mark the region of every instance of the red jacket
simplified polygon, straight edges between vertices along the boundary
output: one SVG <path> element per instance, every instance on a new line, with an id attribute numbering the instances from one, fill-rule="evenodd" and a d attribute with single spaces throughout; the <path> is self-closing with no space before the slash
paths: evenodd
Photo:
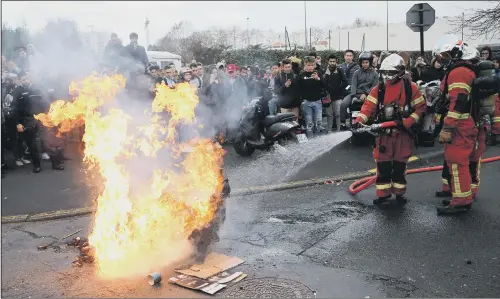
<path id="1" fill-rule="evenodd" d="M 412 95 L 411 98 L 411 105 L 413 112 L 409 117 L 403 120 L 404 126 L 408 129 L 420 119 L 426 110 L 426 103 L 419 89 L 415 83 L 411 82 Z M 384 106 L 396 102 L 402 109 L 406 104 L 406 94 L 403 80 L 399 80 L 393 84 L 385 84 Z M 379 85 L 376 85 L 371 91 L 363 105 L 359 114 L 356 120 L 359 122 L 364 123 L 376 112 L 378 103 L 378 93 Z"/>
<path id="2" fill-rule="evenodd" d="M 447 79 L 449 99 L 450 104 L 448 113 L 445 118 L 443 128 L 453 130 L 464 127 L 474 127 L 475 123 L 470 113 L 472 104 L 469 95 L 471 91 L 472 82 L 476 77 L 475 73 L 469 68 L 462 66 L 463 67 L 458 67 L 452 70 L 445 79 Z M 441 91 L 446 92 L 444 89 L 445 84 L 443 79 L 441 86 Z"/>

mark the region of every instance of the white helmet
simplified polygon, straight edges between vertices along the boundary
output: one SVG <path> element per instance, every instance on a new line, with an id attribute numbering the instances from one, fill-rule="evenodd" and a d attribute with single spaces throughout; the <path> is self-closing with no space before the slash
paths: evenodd
<path id="1" fill-rule="evenodd" d="M 476 47 L 464 42 L 455 35 L 447 34 L 442 37 L 438 40 L 433 48 L 433 55 L 441 58 L 446 61 L 468 60 L 479 59 L 479 52 Z"/>
<path id="2" fill-rule="evenodd" d="M 395 79 L 398 79 L 405 74 L 405 61 L 400 55 L 396 54 L 391 54 L 385 58 L 382 62 L 379 70 L 385 82 L 391 81 Z"/>

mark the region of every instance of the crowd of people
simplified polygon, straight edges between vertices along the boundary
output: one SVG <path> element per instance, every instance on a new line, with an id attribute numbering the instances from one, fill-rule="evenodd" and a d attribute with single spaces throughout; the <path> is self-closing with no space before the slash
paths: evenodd
<path id="1" fill-rule="evenodd" d="M 242 110 L 252 99 L 261 98 L 267 103 L 268 115 L 274 115 L 280 112 L 291 112 L 300 120 L 308 137 L 340 130 L 345 127 L 347 112 L 353 96 L 365 101 L 379 81 L 379 70 L 383 57 L 390 53 L 362 52 L 356 60 L 354 50 L 344 50 L 343 63 L 339 63 L 341 58 L 331 54 L 325 63 L 314 51 L 305 57 L 298 57 L 295 53 L 284 55 L 283 59 L 263 66 L 251 65 L 241 66 L 224 61 L 206 66 L 194 60 L 177 69 L 173 63 L 163 67 L 149 62 L 145 48 L 138 44 L 138 35 L 132 32 L 129 36 L 130 44 L 123 46 L 117 35 L 113 33 L 105 49 L 102 61 L 99 65 L 103 74 L 123 73 L 127 79 L 126 89 L 132 98 L 150 100 L 154 98 L 157 84 L 164 84 L 174 89 L 176 84 L 188 82 L 196 90 L 203 107 L 201 118 L 210 123 L 206 133 L 222 141 L 231 142 L 237 131 Z M 53 99 L 70 99 L 68 92 L 69 78 L 36 78 L 29 65 L 40 55 L 32 44 L 18 49 L 17 58 L 8 61 L 2 55 L 2 174 L 5 169 L 4 152 L 9 149 L 14 154 L 16 167 L 32 163 L 36 173 L 41 171 L 40 159 L 51 159 L 53 169 L 63 170 L 62 145 L 50 130 L 44 128 L 33 118 L 34 114 L 46 111 Z M 409 54 L 397 53 L 405 60 L 406 74 L 413 82 L 428 82 L 442 79 L 446 72 L 436 57 L 428 64 L 423 57 L 418 57 L 412 67 Z M 492 50 L 486 47 L 481 50 L 482 58 L 495 61 L 495 75 L 500 76 L 499 57 L 492 57 Z M 323 115 L 327 121 L 323 124 Z"/>

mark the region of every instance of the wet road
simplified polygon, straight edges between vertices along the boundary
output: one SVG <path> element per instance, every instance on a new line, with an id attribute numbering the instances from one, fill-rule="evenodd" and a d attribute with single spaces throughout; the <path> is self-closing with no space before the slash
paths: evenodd
<path id="1" fill-rule="evenodd" d="M 275 184 L 282 182 L 332 176 L 343 174 L 347 172 L 364 171 L 374 167 L 370 146 L 354 146 L 344 139 L 351 133 L 342 132 L 316 138 L 305 144 L 292 144 L 285 147 L 278 147 L 268 152 L 256 151 L 252 157 L 245 158 L 238 156 L 230 145 L 225 147 L 227 153 L 224 158 L 226 173 L 230 180 L 232 188 L 237 188 Z M 43 162 L 43 171 L 39 174 L 32 174 L 32 165 L 27 165 L 8 172 L 6 177 L 2 181 L 2 216 L 87 207 L 92 205 L 92 199 L 96 198 L 99 192 L 94 182 L 99 182 L 99 178 L 86 176 L 79 157 L 74 149 L 67 150 L 67 156 L 72 159 L 66 161 L 66 170 L 62 172 L 52 170 L 48 161 Z M 439 150 L 440 146 L 432 148 L 420 148 L 416 150 L 416 154 Z"/>
<path id="2" fill-rule="evenodd" d="M 289 279 L 303 284 L 316 292 L 319 297 L 500 297 L 500 200 L 496 187 L 500 173 L 500 161 L 483 166 L 480 195 L 469 214 L 452 217 L 437 217 L 435 208 L 440 202 L 432 195 L 440 185 L 440 172 L 411 175 L 409 179 L 408 205 L 402 209 L 376 209 L 371 202 L 375 191 L 373 187 L 353 197 L 347 193 L 348 183 L 230 198 L 227 205 L 227 218 L 222 231 L 217 251 L 244 259 L 245 263 L 237 268 L 252 277 L 275 277 Z M 62 236 L 81 228 L 88 229 L 91 217 L 84 217 L 47 222 L 3 225 L 2 234 L 2 297 L 55 296 L 101 297 L 105 296 L 144 297 L 193 297 L 201 294 L 166 284 L 157 289 L 150 288 L 144 279 L 115 281 L 111 284 L 97 280 L 88 266 L 81 269 L 71 269 L 70 264 L 76 252 L 63 246 L 39 252 L 35 247 L 52 240 L 50 236 Z M 172 272 L 164 269 L 164 279 Z"/>
<path id="3" fill-rule="evenodd" d="M 42 161 L 42 172 L 38 174 L 33 174 L 31 164 L 9 171 L 2 181 L 2 216 L 87 207 L 92 205 L 92 201 L 99 193 L 99 177 L 89 177 L 86 173 L 76 149 L 69 148 L 66 154 L 71 160 L 65 161 L 65 171 L 56 171 L 52 170 L 48 161 Z M 230 179 L 232 188 L 238 188 L 274 184 L 285 181 L 312 161 L 333 148 L 348 137 L 350 133 L 340 133 L 340 135 L 329 135 L 316 138 L 305 144 L 291 144 L 285 148 L 279 147 L 269 152 L 256 151 L 252 157 L 245 158 L 237 155 L 231 146 L 224 146 L 227 152 L 224 158 L 224 167 L 227 175 Z M 358 165 L 365 169 L 371 165 Z"/>

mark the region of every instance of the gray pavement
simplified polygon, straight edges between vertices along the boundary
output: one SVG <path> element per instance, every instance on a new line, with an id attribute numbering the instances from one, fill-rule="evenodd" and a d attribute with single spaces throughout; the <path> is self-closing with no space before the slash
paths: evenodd
<path id="1" fill-rule="evenodd" d="M 91 206 L 93 200 L 99 192 L 99 177 L 88 177 L 81 162 L 81 158 L 76 149 L 70 147 L 67 151 L 66 169 L 62 171 L 52 171 L 49 161 L 42 161 L 42 173 L 36 174 L 32 173 L 32 164 L 8 171 L 6 177 L 2 179 L 2 216 L 53 211 L 58 210 L 78 208 Z M 285 148 L 279 147 L 270 151 L 256 151 L 253 156 L 246 158 L 237 155 L 231 145 L 224 146 L 227 152 L 224 158 L 224 167 L 233 189 L 238 188 L 274 184 L 286 181 L 315 159 L 334 148 L 338 143 L 343 142 L 350 133 L 341 133 L 337 135 L 333 134 L 316 138 L 305 144 L 291 144 Z M 372 164 L 359 165 L 360 169 L 364 170 Z"/>
<path id="2" fill-rule="evenodd" d="M 320 298 L 329 297 L 500 297 L 500 201 L 496 187 L 500 173 L 500 161 L 483 165 L 481 191 L 472 211 L 464 215 L 452 217 L 437 217 L 435 207 L 440 203 L 432 194 L 440 185 L 440 172 L 417 174 L 409 176 L 409 203 L 402 209 L 376 209 L 371 202 L 375 191 L 373 186 L 354 197 L 347 194 L 348 183 L 230 198 L 227 203 L 227 218 L 221 232 L 221 240 L 217 245 L 217 251 L 244 259 L 246 263 L 236 268 L 250 275 L 246 280 L 254 278 L 270 279 L 281 278 L 297 284 L 302 284 L 315 291 Z M 107 282 L 101 281 L 94 276 L 92 266 L 86 265 L 80 269 L 71 268 L 70 263 L 77 254 L 74 248 L 68 248 L 64 245 L 56 246 L 43 251 L 37 251 L 37 246 L 82 228 L 87 235 L 91 220 L 90 216 L 45 222 L 2 225 L 2 298 L 62 297 L 197 297 L 201 294 L 164 283 L 160 288 L 151 288 L 144 278 Z M 248 289 L 241 287 L 240 291 L 248 297 L 255 295 L 258 288 Z M 162 269 L 164 279 L 170 276 L 172 270 Z"/>

